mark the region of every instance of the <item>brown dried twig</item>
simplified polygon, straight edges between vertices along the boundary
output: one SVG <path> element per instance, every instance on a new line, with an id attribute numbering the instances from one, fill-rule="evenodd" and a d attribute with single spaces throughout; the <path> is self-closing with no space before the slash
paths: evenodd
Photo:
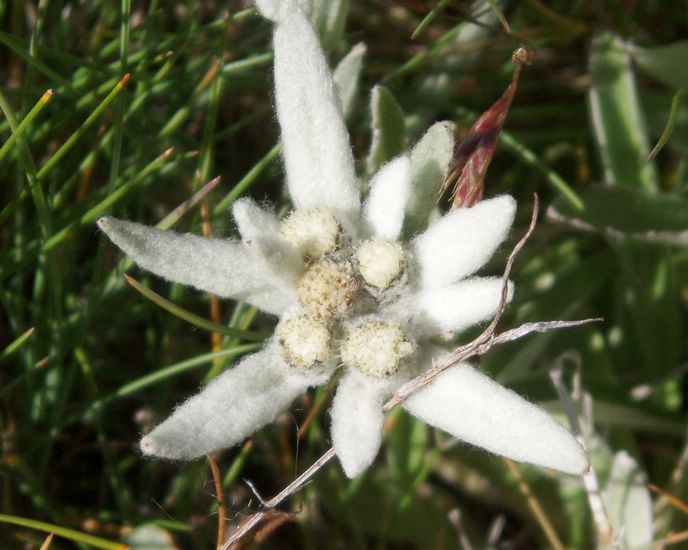
<path id="1" fill-rule="evenodd" d="M 528 323 L 496 335 L 496 328 L 502 317 L 507 303 L 509 278 L 513 264 L 535 228 L 538 213 L 539 201 L 535 194 L 532 217 L 528 230 L 515 246 L 508 259 L 502 278 L 502 291 L 496 315 L 488 327 L 473 341 L 457 348 L 429 370 L 400 387 L 383 407 L 385 414 L 405 400 L 412 394 L 428 384 L 437 376 L 449 368 L 472 357 L 483 355 L 495 345 L 514 340 L 534 332 L 542 332 L 600 321 L 602 319 L 589 319 L 573 321 L 559 321 Z M 331 447 L 305 471 L 273 498 L 264 502 L 264 507 L 245 521 L 224 544 L 221 550 L 226 550 L 246 536 L 255 526 L 268 517 L 277 506 L 290 496 L 301 490 L 319 470 L 335 457 L 335 450 Z"/>
<path id="2" fill-rule="evenodd" d="M 218 512 L 218 522 L 217 543 L 216 547 L 218 550 L 222 548 L 224 543 L 225 535 L 226 507 L 222 484 L 222 480 L 217 462 L 213 454 L 208 454 L 207 459 L 211 469 L 212 475 L 214 481 Z"/>

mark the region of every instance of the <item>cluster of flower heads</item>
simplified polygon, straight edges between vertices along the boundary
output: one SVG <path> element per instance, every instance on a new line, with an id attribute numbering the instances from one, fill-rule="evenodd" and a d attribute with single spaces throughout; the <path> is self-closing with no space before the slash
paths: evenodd
<path id="1" fill-rule="evenodd" d="M 370 181 L 370 191 L 363 205 L 348 138 L 332 78 L 314 28 L 298 3 L 261 0 L 257 7 L 274 22 L 275 98 L 282 135 L 287 186 L 296 210 L 282 221 L 249 199 L 237 200 L 232 209 L 242 240 L 225 240 L 161 231 L 131 222 L 102 217 L 98 226 L 142 267 L 162 277 L 218 295 L 245 301 L 280 318 L 274 334 L 261 350 L 244 358 L 175 410 L 171 416 L 140 441 L 144 454 L 177 459 L 192 459 L 238 443 L 272 420 L 306 389 L 326 383 L 340 365 L 345 371 L 337 388 L 331 411 L 333 445 L 347 476 L 354 477 L 371 465 L 380 447 L 384 417 L 382 405 L 401 385 L 422 373 L 448 352 L 430 339 L 455 333 L 495 315 L 502 292 L 501 279 L 473 276 L 507 236 L 515 214 L 515 200 L 505 195 L 445 214 L 422 232 L 417 220 L 427 220 L 451 157 L 454 142 L 449 124 L 437 123 L 409 152 L 386 163 Z M 514 459 L 573 473 L 584 472 L 588 460 L 573 436 L 543 411 L 464 363 L 447 370 L 402 403 L 409 413 L 468 442 Z"/>

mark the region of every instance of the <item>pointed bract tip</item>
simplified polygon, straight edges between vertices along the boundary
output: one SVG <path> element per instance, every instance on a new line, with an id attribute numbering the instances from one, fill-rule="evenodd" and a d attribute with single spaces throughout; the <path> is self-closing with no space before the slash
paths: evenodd
<path id="1" fill-rule="evenodd" d="M 296 9 L 301 9 L 306 13 L 310 13 L 311 5 L 310 0 L 255 0 L 256 7 L 262 16 L 274 22 L 279 22 L 285 18 Z"/>
<path id="2" fill-rule="evenodd" d="M 159 451 L 155 443 L 153 438 L 150 436 L 144 436 L 140 441 L 140 449 L 144 455 L 149 456 L 154 456 L 158 455 Z"/>
<path id="3" fill-rule="evenodd" d="M 513 217 L 515 214 L 517 206 L 517 201 L 510 195 L 505 194 L 497 196 L 489 201 L 494 205 L 496 215 L 500 211 L 504 216 L 509 217 Z"/>
<path id="4" fill-rule="evenodd" d="M 570 434 L 576 445 L 570 448 L 565 458 L 561 457 L 550 466 L 551 467 L 564 473 L 577 476 L 585 476 L 590 472 L 592 467 L 588 453 L 582 445 Z"/>

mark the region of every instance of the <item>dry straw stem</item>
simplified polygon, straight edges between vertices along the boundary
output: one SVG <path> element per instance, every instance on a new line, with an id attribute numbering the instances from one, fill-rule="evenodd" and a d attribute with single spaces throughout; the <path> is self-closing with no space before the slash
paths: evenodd
<path id="1" fill-rule="evenodd" d="M 457 532 L 457 540 L 463 550 L 474 550 L 473 546 L 470 540 L 463 524 L 461 512 L 458 508 L 453 508 L 448 514 L 448 519 L 455 528 Z"/>
<path id="2" fill-rule="evenodd" d="M 42 544 L 40 548 L 40 550 L 48 550 L 51 544 L 53 539 L 54 533 L 50 533 L 46 538 Z"/>
<path id="3" fill-rule="evenodd" d="M 449 368 L 469 358 L 482 355 L 496 345 L 517 339 L 534 332 L 545 332 L 551 330 L 601 321 L 601 319 L 588 319 L 576 321 L 558 321 L 527 323 L 516 328 L 495 335 L 497 326 L 506 308 L 510 273 L 517 256 L 531 235 L 536 225 L 539 207 L 539 198 L 534 194 L 533 211 L 529 228 L 513 249 L 508 259 L 502 278 L 502 293 L 496 315 L 488 327 L 475 339 L 466 345 L 458 347 L 443 360 L 421 375 L 400 387 L 390 400 L 382 407 L 386 413 L 405 400 L 418 390 L 427 385 L 437 376 Z M 227 550 L 242 539 L 257 525 L 272 514 L 274 509 L 290 496 L 301 490 L 322 467 L 335 457 L 335 450 L 331 447 L 305 471 L 277 495 L 263 503 L 264 508 L 247 519 L 224 544 L 221 550 Z"/>
<path id="4" fill-rule="evenodd" d="M 223 547 L 225 536 L 226 506 L 224 496 L 221 476 L 216 459 L 211 453 L 207 457 L 211 470 L 215 488 L 218 513 L 218 528 L 216 549 L 217 547 L 218 550 Z"/>
<path id="5" fill-rule="evenodd" d="M 517 464 L 512 460 L 508 458 L 503 458 L 507 467 L 516 480 L 519 489 L 536 519 L 538 523 L 541 527 L 550 544 L 554 550 L 565 550 L 565 548 L 536 496 L 523 476 L 521 471 Z"/>

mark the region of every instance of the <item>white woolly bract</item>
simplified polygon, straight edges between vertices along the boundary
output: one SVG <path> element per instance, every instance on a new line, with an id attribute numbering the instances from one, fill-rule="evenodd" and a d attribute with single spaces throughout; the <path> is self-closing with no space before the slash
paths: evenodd
<path id="1" fill-rule="evenodd" d="M 281 129 L 287 180 L 290 194 L 297 209 L 327 206 L 335 210 L 340 220 L 351 233 L 356 228 L 360 205 L 359 192 L 348 135 L 340 113 L 331 75 L 313 27 L 299 9 L 288 15 L 277 24 L 274 35 L 275 65 L 274 74 L 277 113 Z"/>
<path id="2" fill-rule="evenodd" d="M 333 446 L 348 478 L 356 477 L 371 465 L 380 448 L 384 418 L 382 406 L 386 394 L 380 391 L 380 385 L 373 384 L 361 374 L 350 370 L 343 376 L 338 385 L 331 409 L 332 420 L 331 433 Z"/>
<path id="3" fill-rule="evenodd" d="M 396 240 L 400 235 L 404 219 L 405 208 L 409 198 L 411 187 L 411 166 L 409 158 L 405 156 L 400 156 L 390 161 L 382 167 L 372 179 L 370 193 L 363 210 L 365 219 L 372 235 L 381 239 Z"/>
<path id="4" fill-rule="evenodd" d="M 464 363 L 449 369 L 438 376 L 426 387 L 419 390 L 404 402 L 403 406 L 411 413 L 427 423 L 443 430 L 458 438 L 497 454 L 516 460 L 573 474 L 581 474 L 587 470 L 589 464 L 585 452 L 573 436 L 541 408 L 528 402 L 512 391 L 501 386 L 469 365 Z"/>
<path id="5" fill-rule="evenodd" d="M 234 202 L 232 206 L 232 213 L 243 241 L 249 241 L 259 237 L 269 236 L 273 237 L 278 235 L 280 224 L 275 214 L 260 207 L 252 200 L 248 198 L 241 198 Z"/>
<path id="6" fill-rule="evenodd" d="M 443 332 L 461 331 L 473 325 L 493 318 L 497 311 L 502 291 L 502 279 L 493 277 L 467 279 L 446 287 L 426 289 L 399 302 L 394 309 L 401 318 L 407 312 L 412 312 L 410 321 L 420 335 L 429 336 Z M 513 283 L 508 284 L 507 304 L 513 296 Z"/>
<path id="7" fill-rule="evenodd" d="M 141 267 L 163 278 L 221 296 L 246 301 L 270 313 L 280 313 L 294 301 L 293 297 L 288 296 L 271 281 L 261 260 L 243 247 L 241 243 L 228 239 L 217 239 L 158 230 L 141 224 L 105 217 L 98 220 L 98 227 Z"/>
<path id="8" fill-rule="evenodd" d="M 306 370 L 298 370 L 287 366 L 275 346 L 269 344 L 266 348 L 245 358 L 236 366 L 225 371 L 199 393 L 179 406 L 171 416 L 141 440 L 141 449 L 144 454 L 173 459 L 191 459 L 237 444 L 264 425 L 274 420 L 277 415 L 289 406 L 292 401 L 309 387 L 323 384 L 331 376 L 331 369 L 325 368 Z"/>
<path id="9" fill-rule="evenodd" d="M 481 201 L 471 208 L 460 208 L 450 212 L 430 226 L 428 230 L 416 239 L 412 245 L 412 254 L 420 270 L 421 286 L 426 287 L 438 287 L 453 283 L 479 269 L 494 253 L 496 249 L 506 237 L 513 221 L 516 207 L 516 201 L 506 194 L 492 199 Z"/>
<path id="10" fill-rule="evenodd" d="M 405 230 L 407 234 L 412 234 L 425 227 L 431 210 L 436 204 L 440 190 L 448 171 L 454 148 L 454 134 L 453 125 L 448 122 L 439 122 L 432 125 L 412 149 L 410 154 L 412 187 L 406 210 Z"/>
<path id="11" fill-rule="evenodd" d="M 255 4 L 261 14 L 266 18 L 276 22 L 282 19 L 292 12 L 296 9 L 300 9 L 307 14 L 311 12 L 312 6 L 312 0 L 255 0 Z"/>

